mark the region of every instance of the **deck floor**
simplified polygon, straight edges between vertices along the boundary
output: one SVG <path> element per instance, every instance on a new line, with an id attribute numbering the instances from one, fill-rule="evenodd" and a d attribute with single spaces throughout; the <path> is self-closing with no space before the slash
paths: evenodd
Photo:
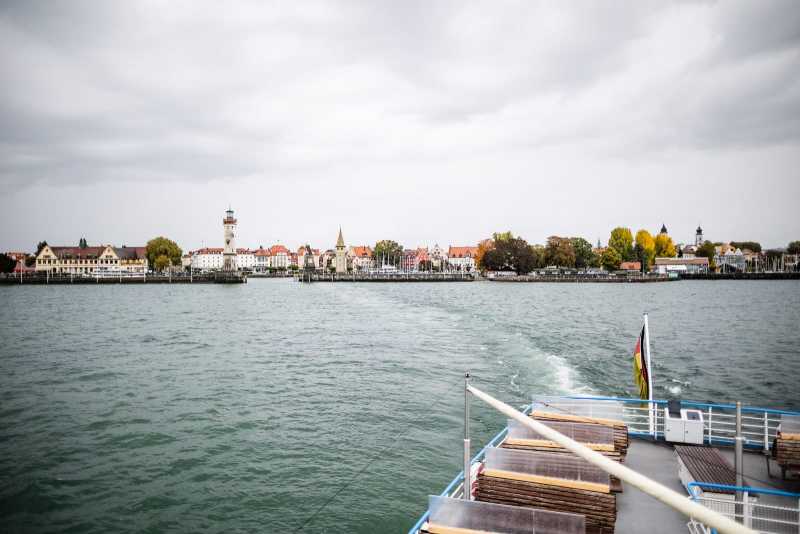
<path id="1" fill-rule="evenodd" d="M 662 534 L 687 532 L 687 518 L 651 497 L 625 483 L 623 493 L 618 495 L 616 531 L 622 533 L 642 531 L 645 527 L 648 534 Z M 672 445 L 664 442 L 652 442 L 632 438 L 625 465 L 682 494 L 687 494 L 678 477 L 678 466 Z M 796 477 L 785 481 L 781 479 L 780 468 L 771 460 L 770 469 L 772 476 L 768 476 L 765 456 L 759 452 L 745 452 L 744 457 L 744 469 L 745 485 L 756 487 L 776 489 L 795 492 L 800 492 L 800 479 Z M 733 465 L 734 459 L 734 452 L 732 448 L 719 448 L 722 455 Z M 775 499 L 763 495 L 761 502 L 767 503 Z"/>

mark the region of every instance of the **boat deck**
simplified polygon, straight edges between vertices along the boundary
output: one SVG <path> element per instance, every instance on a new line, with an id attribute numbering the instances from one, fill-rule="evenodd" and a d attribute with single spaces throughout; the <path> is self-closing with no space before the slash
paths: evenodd
<path id="1" fill-rule="evenodd" d="M 681 462 L 675 445 L 663 440 L 672 429 L 665 425 L 666 401 L 654 401 L 662 405 L 651 420 L 648 416 L 649 408 L 636 399 L 570 397 L 537 401 L 523 411 L 541 421 L 549 420 L 554 427 L 559 420 L 613 428 L 613 434 L 585 428 L 571 430 L 592 434 L 581 437 L 594 446 L 613 444 L 627 467 L 689 499 L 689 493 L 684 484 L 692 480 L 705 485 L 705 491 L 695 490 L 698 503 L 730 518 L 739 513 L 739 520 L 758 531 L 778 534 L 797 533 L 800 522 L 799 502 L 800 476 L 796 473 L 784 479 L 779 465 L 762 451 L 781 437 L 781 425 L 789 426 L 800 413 L 742 406 L 742 429 L 746 442 L 742 470 L 742 490 L 750 493 L 746 507 L 735 509 L 732 500 L 735 487 L 733 433 L 735 405 L 684 403 L 705 416 L 702 434 L 706 445 L 691 445 L 680 451 Z M 646 530 L 648 534 L 691 532 L 710 532 L 704 526 L 629 484 L 622 483 L 622 492 L 616 492 L 613 504 L 589 487 L 593 476 L 589 471 L 583 485 L 564 470 L 564 476 L 555 476 L 573 484 L 553 484 L 561 489 L 543 489 L 536 475 L 546 477 L 565 466 L 535 456 L 552 454 L 535 434 L 526 436 L 511 424 L 473 458 L 471 477 L 474 500 L 537 510 L 586 515 L 586 532 L 640 532 Z M 455 501 L 463 496 L 463 477 L 459 474 L 440 495 Z M 504 450 L 529 449 L 532 456 L 528 460 L 491 452 L 494 447 Z M 430 509 L 408 533 L 425 532 Z M 712 442 L 716 450 L 699 451 L 692 447 L 709 447 Z M 512 466 L 513 476 L 505 476 L 505 466 Z M 616 514 L 609 513 L 609 506 L 616 507 Z M 547 467 L 539 471 L 536 462 Z"/>

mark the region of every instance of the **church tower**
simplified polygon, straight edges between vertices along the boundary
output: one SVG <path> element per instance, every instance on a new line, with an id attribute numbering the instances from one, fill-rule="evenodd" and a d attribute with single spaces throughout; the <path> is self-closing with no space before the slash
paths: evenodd
<path id="1" fill-rule="evenodd" d="M 336 245 L 335 270 L 337 274 L 343 273 L 347 273 L 347 261 L 345 253 L 345 244 L 343 238 L 341 227 L 340 228 Z"/>
<path id="2" fill-rule="evenodd" d="M 223 270 L 228 272 L 237 270 L 236 259 L 235 236 L 235 231 L 237 220 L 235 219 L 233 210 L 230 207 L 226 212 L 226 217 L 223 219 L 224 233 L 223 266 Z"/>
<path id="3" fill-rule="evenodd" d="M 704 241 L 702 228 L 698 225 L 698 228 L 696 229 L 695 244 L 698 247 L 702 245 Z"/>

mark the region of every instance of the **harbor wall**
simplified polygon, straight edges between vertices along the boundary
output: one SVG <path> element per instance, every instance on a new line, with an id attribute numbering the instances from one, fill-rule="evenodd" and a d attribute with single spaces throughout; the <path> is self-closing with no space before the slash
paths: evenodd
<path id="1" fill-rule="evenodd" d="M 164 275 L 129 276 L 117 277 L 104 277 L 72 276 L 66 275 L 56 276 L 39 273 L 15 275 L 0 275 L 0 285 L 98 285 L 121 284 L 133 285 L 152 284 L 232 283 L 247 283 L 247 276 L 240 273 L 218 273 L 188 276 L 183 274 L 170 276 Z"/>

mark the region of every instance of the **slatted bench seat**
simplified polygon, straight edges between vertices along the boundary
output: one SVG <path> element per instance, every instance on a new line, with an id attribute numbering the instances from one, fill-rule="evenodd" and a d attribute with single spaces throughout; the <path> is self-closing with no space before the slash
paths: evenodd
<path id="1" fill-rule="evenodd" d="M 623 459 L 627 453 L 629 442 L 628 430 L 627 426 L 623 421 L 612 419 L 601 418 L 563 413 L 559 413 L 536 410 L 529 415 L 534 419 L 541 421 L 551 421 L 572 422 L 598 425 L 612 428 L 614 437 L 614 448 L 620 454 Z"/>
<path id="2" fill-rule="evenodd" d="M 732 486 L 736 486 L 736 477 L 734 469 L 716 448 L 688 445 L 675 445 L 675 451 L 679 466 L 679 476 L 683 484 L 687 486 L 689 482 L 699 482 Z M 721 493 L 732 494 L 732 491 L 724 490 L 714 490 L 714 493 Z"/>

